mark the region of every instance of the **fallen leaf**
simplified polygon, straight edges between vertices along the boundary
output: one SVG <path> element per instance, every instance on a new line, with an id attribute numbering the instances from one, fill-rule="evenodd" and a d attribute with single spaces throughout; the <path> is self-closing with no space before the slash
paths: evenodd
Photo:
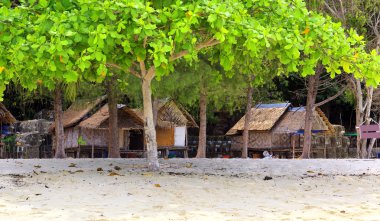
<path id="1" fill-rule="evenodd" d="M 190 163 L 186 163 L 186 168 L 192 168 L 192 165 L 194 164 Z"/>
<path id="2" fill-rule="evenodd" d="M 97 168 L 98 173 L 99 172 L 104 170 L 101 168 Z"/>
<path id="3" fill-rule="evenodd" d="M 111 172 L 107 175 L 110 176 L 121 176 L 121 175 L 115 172 Z"/>
<path id="4" fill-rule="evenodd" d="M 315 172 L 310 170 L 308 171 L 306 172 L 308 173 L 315 173 Z"/>
<path id="5" fill-rule="evenodd" d="M 41 168 L 41 166 L 39 165 L 34 165 L 35 168 Z"/>
<path id="6" fill-rule="evenodd" d="M 77 170 L 74 172 L 79 173 L 85 172 L 82 170 Z"/>
<path id="7" fill-rule="evenodd" d="M 121 170 L 121 167 L 117 166 L 114 166 L 114 169 L 117 170 Z"/>
<path id="8" fill-rule="evenodd" d="M 69 163 L 71 164 L 67 167 L 76 167 L 76 164 L 72 163 Z"/>
<path id="9" fill-rule="evenodd" d="M 264 180 L 272 180 L 274 178 L 267 176 L 266 177 L 265 175 Z"/>
<path id="10" fill-rule="evenodd" d="M 154 186 L 159 188 L 160 187 L 162 186 L 159 184 L 154 184 Z"/>
<path id="11" fill-rule="evenodd" d="M 38 196 L 43 194 L 38 193 L 34 195 Z"/>
<path id="12" fill-rule="evenodd" d="M 45 183 L 45 188 L 50 188 L 46 185 Z"/>
<path id="13" fill-rule="evenodd" d="M 149 172 L 146 172 L 141 174 L 144 176 L 153 176 L 153 173 Z"/>

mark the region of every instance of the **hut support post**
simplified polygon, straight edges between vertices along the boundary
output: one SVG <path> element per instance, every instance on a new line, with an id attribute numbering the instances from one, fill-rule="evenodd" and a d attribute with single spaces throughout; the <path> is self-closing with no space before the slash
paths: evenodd
<path id="1" fill-rule="evenodd" d="M 326 135 L 324 135 L 324 158 L 327 159 L 327 150 L 326 139 Z"/>
<path id="2" fill-rule="evenodd" d="M 295 159 L 295 141 L 296 137 L 292 136 L 291 135 L 292 149 L 292 158 Z"/>
<path id="3" fill-rule="evenodd" d="M 81 145 L 78 141 L 78 149 L 77 154 L 77 158 L 80 158 Z M 81 138 L 81 130 L 79 127 L 78 139 Z"/>
<path id="4" fill-rule="evenodd" d="M 5 148 L 3 142 L 2 141 L 4 140 L 1 139 L 0 142 L 0 147 L 1 151 L 0 156 L 1 160 L 3 157 L 3 149 Z M 0 139 L 1 137 L 2 139 L 2 122 L 0 122 Z"/>
<path id="5" fill-rule="evenodd" d="M 92 145 L 91 158 L 94 158 L 94 130 L 92 130 L 92 139 L 91 137 L 92 141 Z"/>

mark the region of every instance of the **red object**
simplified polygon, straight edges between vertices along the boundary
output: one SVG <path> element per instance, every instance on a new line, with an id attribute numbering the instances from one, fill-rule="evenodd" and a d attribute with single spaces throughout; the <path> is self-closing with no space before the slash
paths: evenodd
<path id="1" fill-rule="evenodd" d="M 363 125 L 359 127 L 360 133 L 360 137 L 361 139 L 376 138 L 380 138 L 380 125 Z"/>
<path id="2" fill-rule="evenodd" d="M 223 158 L 230 158 L 230 156 L 228 155 L 224 155 Z"/>

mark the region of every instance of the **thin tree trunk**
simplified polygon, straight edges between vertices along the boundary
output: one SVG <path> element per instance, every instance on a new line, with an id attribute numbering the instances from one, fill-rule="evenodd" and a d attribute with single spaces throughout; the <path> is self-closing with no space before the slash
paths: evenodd
<path id="1" fill-rule="evenodd" d="M 360 132 L 359 130 L 359 126 L 361 126 L 363 122 L 362 115 L 363 117 L 363 97 L 360 80 L 354 79 L 355 85 L 355 92 L 356 102 L 355 111 L 356 109 L 355 118 L 357 134 L 357 143 L 356 141 L 357 147 L 357 158 L 360 158 L 361 156 L 361 145 L 362 141 L 359 136 Z"/>
<path id="2" fill-rule="evenodd" d="M 321 63 L 317 67 L 315 75 L 309 76 L 308 79 L 308 88 L 307 97 L 306 110 L 305 117 L 304 138 L 303 151 L 301 157 L 301 158 L 305 159 L 309 159 L 310 157 L 312 138 L 312 128 L 313 114 L 315 107 L 315 103 L 319 85 L 319 81 L 321 73 L 323 72 L 323 67 Z"/>
<path id="3" fill-rule="evenodd" d="M 368 147 L 368 151 L 367 158 L 370 158 L 372 155 L 372 151 L 376 140 L 374 137 L 373 140 L 372 138 Z M 380 36 L 377 31 L 376 34 L 377 32 L 376 36 L 377 40 L 376 49 L 375 49 L 377 54 L 379 55 L 380 45 Z M 372 87 L 371 100 L 371 107 L 372 105 L 374 89 Z M 380 121 L 379 122 L 380 124 Z"/>
<path id="4" fill-rule="evenodd" d="M 206 141 L 207 137 L 206 133 L 207 121 L 207 93 L 206 93 L 204 88 L 202 88 L 200 92 L 200 99 L 199 103 L 200 111 L 200 120 L 199 137 L 198 148 L 196 157 L 199 158 L 205 158 L 206 156 Z"/>
<path id="5" fill-rule="evenodd" d="M 66 158 L 66 156 L 64 148 L 64 133 L 63 122 L 63 118 L 62 101 L 63 103 L 62 94 L 62 86 L 61 84 L 57 84 L 55 89 L 54 96 L 54 101 L 55 121 L 55 137 L 56 147 L 55 158 Z"/>
<path id="6" fill-rule="evenodd" d="M 147 150 L 147 158 L 149 166 L 149 169 L 153 171 L 158 171 L 159 169 L 158 155 L 157 148 L 156 133 L 153 116 L 152 104 L 151 81 L 153 79 L 142 79 L 143 106 L 144 112 L 144 131 L 145 139 Z"/>
<path id="7" fill-rule="evenodd" d="M 116 92 L 114 88 L 115 87 L 113 78 L 112 80 L 111 78 L 107 83 L 107 95 L 108 99 L 109 117 L 109 128 L 108 145 L 109 143 L 108 152 L 108 157 L 111 158 L 120 158 L 120 150 L 118 142 L 119 138 L 118 127 L 117 103 L 117 97 Z"/>
<path id="8" fill-rule="evenodd" d="M 376 141 L 376 139 L 374 138 L 372 138 L 368 146 L 367 154 L 367 158 L 370 159 L 372 156 L 372 152 L 374 145 Z"/>
<path id="9" fill-rule="evenodd" d="M 249 134 L 249 124 L 251 120 L 252 111 L 251 113 L 252 105 L 252 98 L 253 88 L 251 84 L 252 78 L 250 77 L 249 85 L 247 91 L 247 102 L 245 118 L 243 136 L 243 141 L 242 158 L 247 158 L 248 156 L 248 152 Z"/>
<path id="10" fill-rule="evenodd" d="M 372 106 L 373 87 L 368 87 L 366 91 L 366 101 L 365 110 L 363 118 L 364 118 L 363 121 L 365 125 L 369 125 L 371 121 L 371 115 L 370 117 Z M 363 140 L 362 139 L 361 150 L 361 158 L 368 158 L 369 153 L 368 151 L 369 147 L 367 147 L 368 141 L 367 139 Z"/>
<path id="11" fill-rule="evenodd" d="M 155 127 L 157 126 L 158 108 L 158 106 L 159 100 L 155 98 L 153 98 L 153 119 Z"/>

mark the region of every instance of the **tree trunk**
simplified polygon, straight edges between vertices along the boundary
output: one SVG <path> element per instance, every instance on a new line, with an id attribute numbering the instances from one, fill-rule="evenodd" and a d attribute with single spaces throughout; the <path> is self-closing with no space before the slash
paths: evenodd
<path id="1" fill-rule="evenodd" d="M 115 90 L 114 79 L 110 79 L 107 83 L 107 95 L 108 99 L 109 117 L 109 127 L 108 146 L 109 144 L 108 151 L 108 157 L 111 158 L 120 158 L 120 148 L 118 142 L 119 138 L 118 127 L 117 104 L 117 95 Z"/>
<path id="2" fill-rule="evenodd" d="M 367 157 L 369 160 L 372 156 L 372 152 L 374 145 L 376 141 L 376 139 L 374 138 L 372 138 L 368 146 L 367 153 Z"/>
<path id="3" fill-rule="evenodd" d="M 367 88 L 366 89 L 366 103 L 365 110 L 363 118 L 364 118 L 362 122 L 364 122 L 365 125 L 369 125 L 371 121 L 371 115 L 370 117 L 372 106 L 373 87 L 369 87 Z M 368 158 L 370 154 L 368 151 L 369 147 L 367 147 L 368 141 L 367 139 L 363 140 L 362 139 L 361 148 L 361 158 L 366 159 L 364 158 Z"/>
<path id="4" fill-rule="evenodd" d="M 251 113 L 252 105 L 252 98 L 253 88 L 251 85 L 251 76 L 250 78 L 249 85 L 247 91 L 247 102 L 245 118 L 243 136 L 243 141 L 242 158 L 247 158 L 248 156 L 248 152 L 249 134 L 249 124 L 251 120 L 252 111 Z"/>
<path id="5" fill-rule="evenodd" d="M 372 156 L 372 152 L 374 145 L 376 141 L 376 140 L 374 137 L 373 140 L 372 138 L 368 147 L 368 151 L 367 158 L 370 158 Z M 380 34 L 379 36 L 377 31 L 376 34 L 377 32 L 376 36 L 377 40 L 376 49 L 375 48 L 377 55 L 379 55 L 380 43 Z M 371 107 L 372 109 L 373 96 L 374 90 L 372 87 L 371 98 Z M 378 122 L 379 124 L 380 122 L 380 121 Z"/>
<path id="6" fill-rule="evenodd" d="M 153 119 L 154 125 L 156 128 L 157 124 L 158 110 L 158 106 L 159 100 L 155 98 L 153 100 Z"/>
<path id="7" fill-rule="evenodd" d="M 360 80 L 354 79 L 355 92 L 356 104 L 355 110 L 356 110 L 355 118 L 357 134 L 357 158 L 360 158 L 361 156 L 361 145 L 362 141 L 359 137 L 360 132 L 359 130 L 359 126 L 362 125 L 363 121 L 362 117 L 363 115 L 363 97 Z"/>
<path id="8" fill-rule="evenodd" d="M 158 155 L 157 148 L 156 133 L 153 116 L 152 104 L 151 81 L 153 79 L 142 79 L 143 106 L 144 112 L 144 130 L 145 140 L 147 148 L 147 158 L 149 166 L 149 169 L 153 171 L 158 171 L 159 169 Z"/>
<path id="9" fill-rule="evenodd" d="M 62 94 L 62 86 L 61 84 L 57 84 L 55 89 L 54 96 L 54 101 L 55 121 L 55 137 L 56 147 L 55 158 L 66 158 L 66 156 L 64 146 L 64 135 L 63 118 L 62 101 L 63 103 Z"/>
<path id="10" fill-rule="evenodd" d="M 204 88 L 202 88 L 200 92 L 200 97 L 199 104 L 200 110 L 199 115 L 200 113 L 200 120 L 199 137 L 198 148 L 196 157 L 199 158 L 205 158 L 206 156 L 206 141 L 207 137 L 206 133 L 207 121 L 207 93 L 206 93 Z"/>
<path id="11" fill-rule="evenodd" d="M 315 103 L 319 85 L 319 81 L 321 73 L 323 72 L 323 67 L 321 63 L 317 67 L 315 75 L 309 76 L 308 79 L 308 88 L 307 97 L 306 110 L 305 117 L 304 138 L 303 151 L 301 157 L 301 158 L 305 159 L 309 159 L 310 157 L 312 138 L 312 128 L 313 114 L 315 107 Z"/>

